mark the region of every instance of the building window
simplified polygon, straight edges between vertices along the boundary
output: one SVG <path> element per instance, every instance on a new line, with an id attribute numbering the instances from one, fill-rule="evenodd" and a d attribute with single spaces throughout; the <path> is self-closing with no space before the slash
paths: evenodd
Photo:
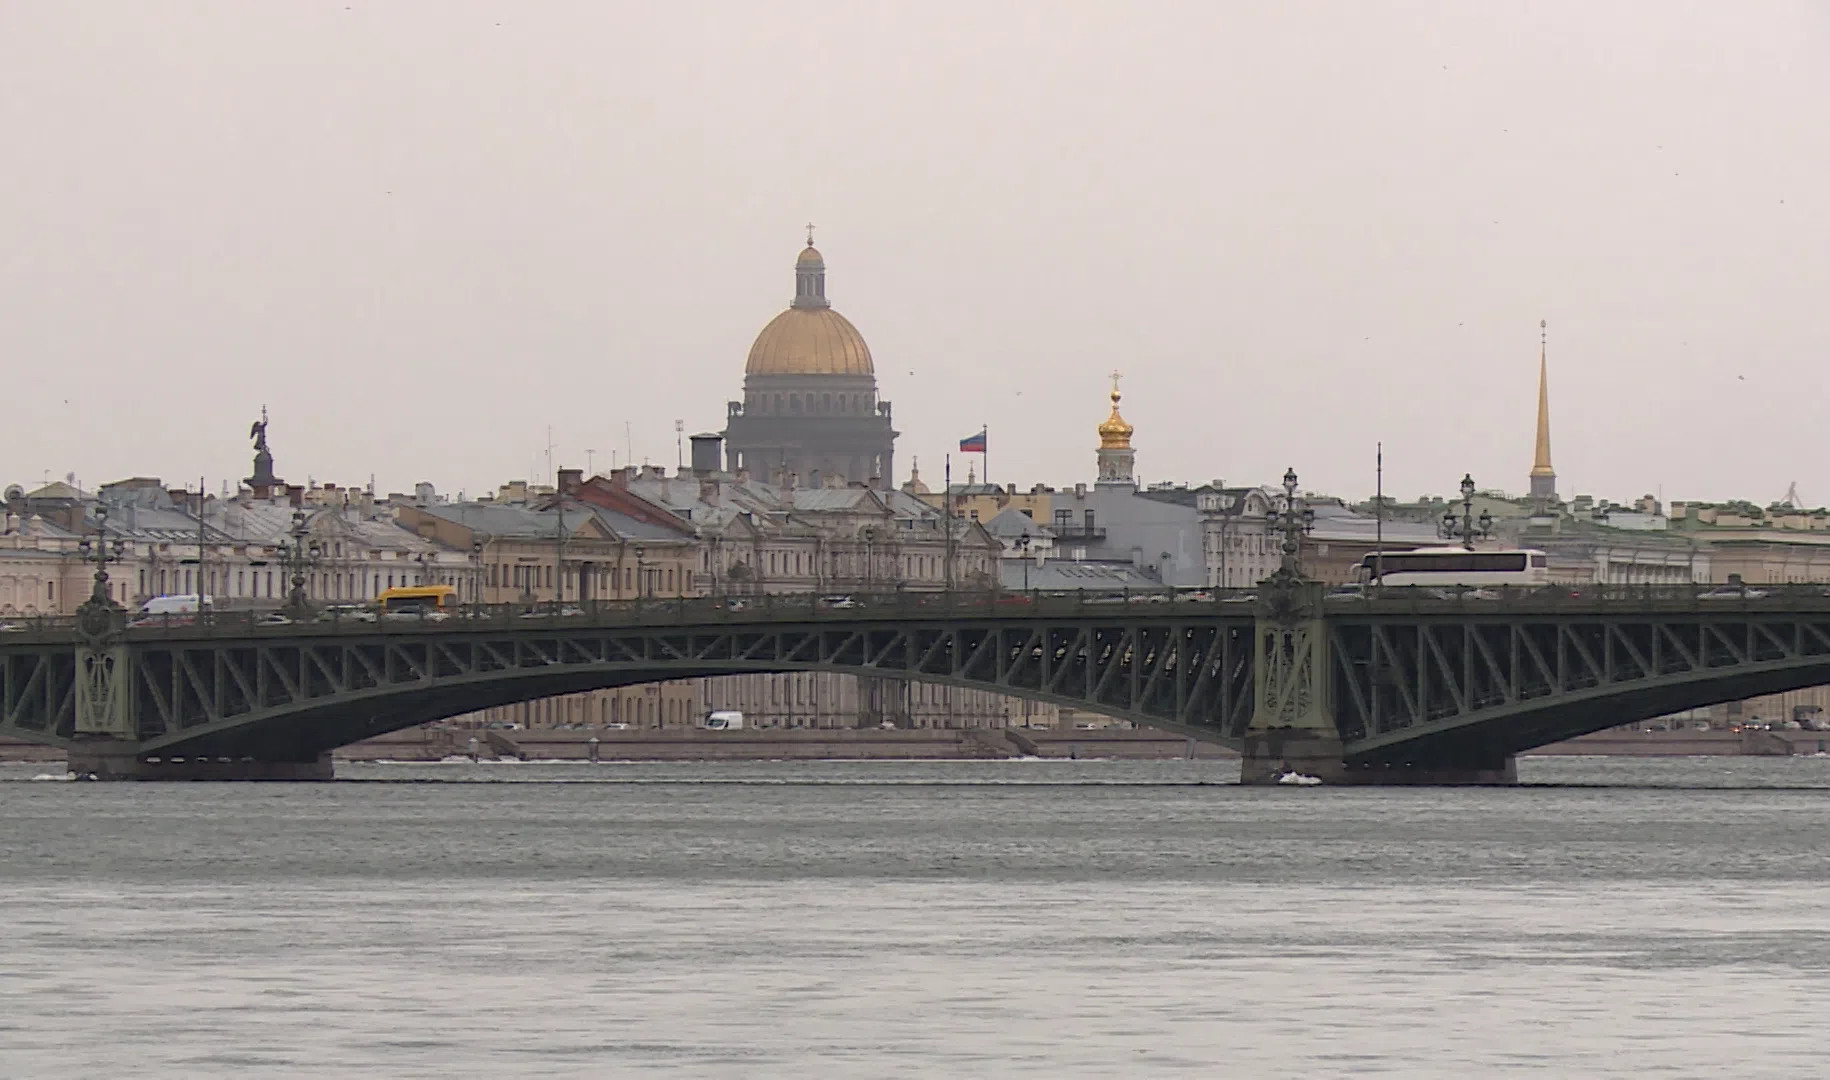
<path id="1" fill-rule="evenodd" d="M 1095 512 L 1091 509 L 1087 509 L 1084 514 L 1084 520 L 1085 528 L 1090 539 L 1095 529 Z"/>

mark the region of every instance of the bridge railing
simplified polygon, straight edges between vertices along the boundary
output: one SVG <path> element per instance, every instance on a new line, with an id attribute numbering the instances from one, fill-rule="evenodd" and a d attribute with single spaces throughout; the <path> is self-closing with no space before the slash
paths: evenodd
<path id="1" fill-rule="evenodd" d="M 127 633 L 132 637 L 276 635 L 307 633 L 413 632 L 430 630 L 535 628 L 557 624 L 566 626 L 776 623 L 787 621 L 879 621 L 887 617 L 945 617 L 959 615 L 994 617 L 1065 616 L 1174 608 L 1179 611 L 1218 610 L 1243 618 L 1250 616 L 1253 591 L 1168 590 L 1099 592 L 1071 590 L 898 591 L 833 594 L 791 593 L 466 605 L 452 609 L 387 612 L 347 605 L 331 605 L 302 619 L 281 611 L 213 610 L 198 613 L 137 616 L 127 622 Z"/>
<path id="2" fill-rule="evenodd" d="M 922 618 L 960 616 L 1009 618 L 1131 615 L 1252 618 L 1258 611 L 1259 590 L 1247 589 L 1069 590 L 914 590 L 832 593 L 776 593 L 608 600 L 467 605 L 448 611 L 380 612 L 370 607 L 335 602 L 301 619 L 276 610 L 215 609 L 193 614 L 127 615 L 126 631 L 131 638 L 362 633 L 579 625 L 648 625 L 801 621 L 870 621 L 903 615 Z M 1469 586 L 1325 587 L 1321 600 L 1326 615 L 1382 617 L 1411 614 L 1500 616 L 1589 612 L 1738 612 L 1830 610 L 1830 583 L 1747 586 L 1576 584 L 1527 588 Z M 77 630 L 72 616 L 0 618 L 0 642 L 71 638 Z"/>

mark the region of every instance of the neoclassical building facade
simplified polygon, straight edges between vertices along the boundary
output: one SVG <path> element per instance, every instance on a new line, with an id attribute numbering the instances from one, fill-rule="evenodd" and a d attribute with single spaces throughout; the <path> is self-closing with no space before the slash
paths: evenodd
<path id="1" fill-rule="evenodd" d="M 787 488 L 822 487 L 836 479 L 888 489 L 894 475 L 891 405 L 879 400 L 871 352 L 856 327 L 832 307 L 826 295 L 826 264 L 810 238 L 795 264 L 795 292 L 791 305 L 767 324 L 754 341 L 746 365 L 743 400 L 729 402 L 724 437 L 728 471 Z"/>

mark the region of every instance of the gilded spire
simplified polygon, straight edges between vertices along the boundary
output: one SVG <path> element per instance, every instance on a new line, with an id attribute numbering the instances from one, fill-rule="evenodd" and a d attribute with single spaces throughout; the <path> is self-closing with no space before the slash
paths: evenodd
<path id="1" fill-rule="evenodd" d="M 1106 421 L 1099 425 L 1098 430 L 1101 440 L 1100 449 L 1105 449 L 1127 450 L 1131 449 L 1130 439 L 1135 429 L 1122 418 L 1119 409 L 1121 394 L 1119 388 L 1121 373 L 1115 370 L 1111 373 L 1112 387 L 1110 394 L 1111 412 Z"/>
<path id="2" fill-rule="evenodd" d="M 1547 337 L 1547 321 L 1541 319 L 1540 377 L 1534 462 L 1530 475 L 1534 477 L 1555 477 L 1551 456 L 1546 345 Z"/>

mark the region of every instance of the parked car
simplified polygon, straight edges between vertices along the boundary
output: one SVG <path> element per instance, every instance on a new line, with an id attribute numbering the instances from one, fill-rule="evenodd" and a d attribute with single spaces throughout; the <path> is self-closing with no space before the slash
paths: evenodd
<path id="1" fill-rule="evenodd" d="M 1766 598 L 1770 593 L 1766 590 L 1742 586 L 1726 586 L 1706 590 L 1698 594 L 1698 599 L 1708 601 L 1735 600 L 1756 600 Z"/>
<path id="2" fill-rule="evenodd" d="M 850 596 L 823 596 L 819 601 L 820 606 L 831 609 L 852 609 L 862 606 Z"/>
<path id="3" fill-rule="evenodd" d="M 292 618 L 281 612 L 273 611 L 259 615 L 254 622 L 258 626 L 275 626 L 290 625 L 294 622 Z"/>
<path id="4" fill-rule="evenodd" d="M 336 605 L 325 608 L 317 617 L 316 622 L 350 622 L 373 623 L 378 621 L 378 614 L 372 609 L 358 605 Z"/>
<path id="5" fill-rule="evenodd" d="M 538 608 L 522 613 L 519 618 L 528 620 L 572 617 L 583 616 L 584 610 L 575 606 L 568 605 L 555 610 L 549 606 Z"/>

